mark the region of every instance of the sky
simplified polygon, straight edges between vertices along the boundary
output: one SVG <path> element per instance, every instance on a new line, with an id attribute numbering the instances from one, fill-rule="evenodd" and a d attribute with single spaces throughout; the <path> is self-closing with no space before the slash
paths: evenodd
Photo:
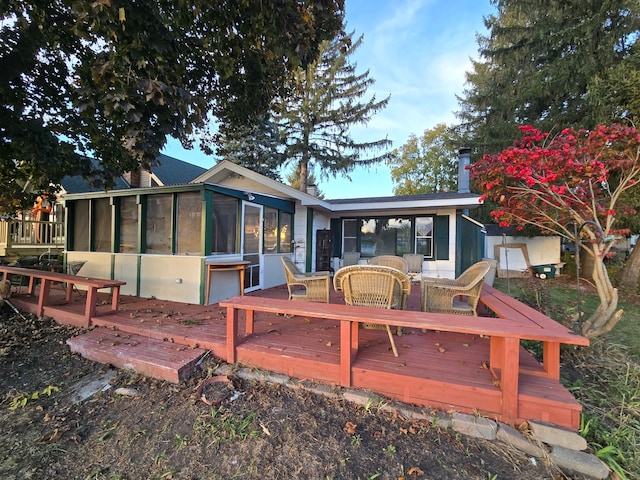
<path id="1" fill-rule="evenodd" d="M 366 101 L 374 94 L 378 100 L 390 96 L 388 106 L 374 116 L 366 126 L 352 127 L 350 132 L 354 141 L 372 141 L 388 137 L 392 142 L 391 149 L 401 147 L 413 133 L 418 136 L 440 123 L 455 124 L 455 113 L 459 108 L 456 97 L 463 94 L 466 71 L 471 70 L 471 58 L 477 58 L 478 45 L 476 39 L 478 33 L 486 34 L 483 17 L 495 11 L 489 0 L 345 0 L 347 32 L 355 31 L 354 37 L 364 36 L 363 43 L 351 57 L 351 62 L 357 66 L 357 74 L 369 70 L 369 77 L 376 82 L 369 88 Z M 341 176 L 320 181 L 318 187 L 327 199 L 392 196 L 394 187 L 389 168 L 384 165 L 369 167 L 359 167 L 349 174 L 351 180 Z M 214 166 L 216 159 L 197 150 L 184 150 L 177 141 L 171 140 L 162 153 L 207 168 Z"/>

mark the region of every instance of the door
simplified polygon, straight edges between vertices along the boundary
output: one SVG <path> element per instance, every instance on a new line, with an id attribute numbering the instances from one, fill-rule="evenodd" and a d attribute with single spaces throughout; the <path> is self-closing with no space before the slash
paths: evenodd
<path id="1" fill-rule="evenodd" d="M 249 262 L 245 269 L 245 292 L 257 290 L 261 288 L 261 261 L 262 231 L 262 206 L 243 201 L 243 214 L 241 248 L 242 255 L 244 260 Z"/>

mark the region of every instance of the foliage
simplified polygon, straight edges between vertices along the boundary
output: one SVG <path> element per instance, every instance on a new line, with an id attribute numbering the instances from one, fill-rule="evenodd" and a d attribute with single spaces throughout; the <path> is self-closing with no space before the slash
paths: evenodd
<path id="1" fill-rule="evenodd" d="M 471 166 L 471 175 L 484 197 L 496 203 L 497 207 L 491 213 L 495 221 L 503 226 L 532 224 L 539 226 L 543 233 L 557 234 L 574 244 L 577 236 L 584 234 L 589 243 L 582 245 L 582 251 L 594 258 L 593 278 L 601 300 L 601 308 L 582 326 L 583 334 L 593 336 L 604 333 L 614 326 L 622 312 L 614 312 L 617 304 L 617 292 L 611 284 L 603 261 L 614 244 L 616 235 L 627 234 L 626 230 L 616 229 L 616 217 L 622 212 L 631 213 L 633 205 L 624 204 L 621 195 L 635 186 L 640 178 L 640 133 L 633 128 L 614 125 L 609 127 L 601 126 L 591 131 L 567 129 L 555 137 L 528 126 L 520 128 L 524 136 L 513 146 L 496 155 L 487 155 Z"/>
<path id="2" fill-rule="evenodd" d="M 420 139 L 412 134 L 407 142 L 402 146 L 394 150 L 387 162 L 391 169 L 391 177 L 395 185 L 394 190 L 394 195 L 406 195 L 424 193 L 433 193 L 449 191 L 456 191 L 457 185 L 458 161 L 456 143 L 452 129 L 444 124 L 438 124 L 432 129 L 426 129 Z"/>
<path id="3" fill-rule="evenodd" d="M 388 139 L 366 142 L 357 142 L 348 133 L 350 126 L 359 124 L 366 125 L 374 114 L 386 107 L 389 97 L 379 101 L 373 95 L 368 101 L 360 101 L 374 81 L 369 76 L 369 71 L 357 75 L 355 65 L 349 63 L 349 58 L 363 41 L 362 35 L 354 42 L 352 32 L 322 43 L 319 57 L 305 68 L 299 68 L 292 77 L 289 96 L 283 98 L 277 108 L 277 120 L 287 144 L 287 159 L 300 165 L 300 190 L 306 191 L 308 174 L 318 168 L 321 179 L 330 175 L 347 174 L 357 165 L 370 165 L 387 160 L 389 153 L 369 158 L 361 158 L 361 153 L 374 149 L 382 149 L 391 143 Z"/>
<path id="4" fill-rule="evenodd" d="M 290 172 L 286 179 L 288 183 L 291 187 L 300 190 L 300 166 L 298 165 L 295 169 Z M 320 199 L 324 199 L 324 194 L 318 187 L 316 182 L 315 175 L 312 173 L 308 175 L 307 182 L 307 187 L 314 186 L 316 187 L 316 192 L 314 196 Z"/>
<path id="5" fill-rule="evenodd" d="M 606 0 L 595 2 L 576 0 L 553 2 L 538 0 L 493 0 L 498 12 L 484 19 L 489 35 L 477 37 L 481 58 L 473 62 L 473 68 L 467 75 L 467 88 L 459 99 L 461 111 L 457 114 L 462 123 L 461 128 L 481 153 L 495 153 L 507 147 L 515 136 L 519 125 L 534 124 L 546 132 L 566 127 L 593 129 L 599 123 L 615 123 L 630 108 L 637 106 L 637 88 L 638 64 L 629 60 L 638 43 L 640 28 L 640 8 L 637 0 Z M 608 92 L 607 98 L 599 95 L 604 91 Z"/>
<path id="6" fill-rule="evenodd" d="M 82 175 L 108 187 L 123 172 L 152 166 L 169 135 L 190 146 L 194 134 L 214 118 L 223 123 L 242 124 L 268 108 L 273 97 L 286 95 L 283 80 L 293 68 L 303 67 L 318 56 L 320 42 L 333 38 L 342 27 L 344 0 L 232 0 L 227 2 L 142 0 L 133 3 L 110 0 L 64 2 L 60 0 L 13 0 L 2 3 L 2 27 L 0 31 L 0 128 L 2 135 L 0 154 L 0 209 L 4 212 L 32 205 L 31 191 L 52 193 L 65 175 Z M 86 155 L 100 160 L 96 169 Z"/>
<path id="7" fill-rule="evenodd" d="M 203 150 L 210 155 L 214 153 L 222 160 L 227 160 L 245 167 L 277 181 L 281 180 L 279 170 L 281 164 L 285 161 L 284 146 L 277 126 L 268 115 L 262 115 L 251 124 L 243 126 L 235 126 L 228 124 L 220 125 L 217 133 L 206 136 L 207 140 L 203 142 Z"/>

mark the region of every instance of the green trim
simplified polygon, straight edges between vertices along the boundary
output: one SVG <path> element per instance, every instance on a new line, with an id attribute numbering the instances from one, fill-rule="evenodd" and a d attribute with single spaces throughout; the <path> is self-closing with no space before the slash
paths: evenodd
<path id="1" fill-rule="evenodd" d="M 121 220 L 121 198 L 111 198 L 113 208 L 112 215 L 112 229 L 113 245 L 112 251 L 115 253 L 120 253 Z"/>
<path id="2" fill-rule="evenodd" d="M 201 254 L 205 257 L 208 253 L 213 251 L 213 207 L 214 199 L 213 192 L 209 190 L 202 191 L 202 199 L 203 203 L 202 210 L 202 215 L 201 222 L 202 220 L 201 230 L 203 233 L 203 237 L 201 240 Z"/>
<path id="3" fill-rule="evenodd" d="M 434 256 L 435 260 L 449 260 L 449 240 L 450 236 L 449 231 L 449 222 L 450 216 L 434 216 L 434 249 L 435 247 Z"/>
<path id="4" fill-rule="evenodd" d="M 147 195 L 138 195 L 139 208 L 138 227 L 139 238 L 138 245 L 138 253 L 143 254 L 141 253 L 145 252 L 147 247 L 146 242 L 147 241 L 146 236 L 147 210 Z"/>
<path id="5" fill-rule="evenodd" d="M 313 208 L 307 207 L 307 219 L 306 238 L 306 259 L 305 272 L 312 272 L 313 235 Z"/>

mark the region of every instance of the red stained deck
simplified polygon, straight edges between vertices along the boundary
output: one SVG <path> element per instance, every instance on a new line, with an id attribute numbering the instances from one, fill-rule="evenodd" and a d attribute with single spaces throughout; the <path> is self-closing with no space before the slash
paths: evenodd
<path id="1" fill-rule="evenodd" d="M 579 426 L 581 406 L 559 382 L 549 376 L 531 354 L 521 348 L 520 357 L 518 404 L 519 418 L 501 419 L 501 392 L 489 368 L 489 338 L 477 335 L 404 329 L 404 335 L 395 338 L 400 357 L 394 357 L 385 331 L 364 329 L 360 331 L 360 348 L 352 366 L 351 382 L 353 387 L 366 389 L 410 404 L 477 414 L 513 423 L 529 420 L 543 421 L 573 429 Z M 337 384 L 340 377 L 340 321 L 301 317 L 286 317 L 269 313 L 255 312 L 254 333 L 237 346 L 237 361 L 242 364 L 286 374 L 296 378 Z M 227 354 L 226 323 L 226 310 L 216 305 L 204 306 L 122 296 L 119 310 L 91 318 L 91 325 L 108 327 L 119 331 L 211 351 L 217 357 L 225 359 Z M 46 313 L 62 324 L 84 310 L 84 303 L 80 301 L 58 306 L 52 305 Z M 23 311 L 33 311 L 34 297 L 14 295 L 11 302 Z M 287 298 L 286 286 L 282 286 L 251 294 L 262 297 Z M 409 310 L 418 310 L 420 289 L 413 287 Z M 344 304 L 341 294 L 331 291 L 331 303 Z M 64 289 L 54 286 L 51 292 L 52 300 L 58 291 L 64 301 Z M 241 316 L 239 330 L 244 333 L 244 320 Z M 153 376 L 153 369 L 147 366 L 144 373 Z"/>

